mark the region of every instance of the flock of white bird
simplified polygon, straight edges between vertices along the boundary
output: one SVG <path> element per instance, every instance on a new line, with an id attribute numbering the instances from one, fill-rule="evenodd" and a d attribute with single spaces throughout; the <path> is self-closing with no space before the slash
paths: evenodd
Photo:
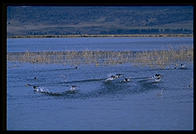
<path id="1" fill-rule="evenodd" d="M 124 77 L 123 74 L 113 74 L 108 77 L 109 78 L 104 79 L 104 82 L 112 82 L 118 80 L 118 82 L 123 83 L 131 82 L 131 79 L 135 79 L 133 78 Z M 26 85 L 28 86 L 32 86 L 35 92 L 36 92 L 47 93 L 45 92 L 49 93 L 48 89 L 46 89 L 42 87 L 37 86 L 29 84 Z M 150 80 L 154 82 L 160 82 L 161 80 L 161 76 L 163 75 L 157 74 L 156 74 L 151 77 L 149 77 L 145 80 Z M 77 89 L 77 86 L 75 85 L 71 85 L 69 89 L 68 88 L 67 92 L 73 93 L 77 91 L 76 87 Z M 187 67 L 183 64 L 181 64 L 179 68 L 180 69 L 184 69 Z M 161 91 L 161 96 L 163 92 L 163 88 Z M 191 87 L 192 87 L 192 83 L 188 86 Z M 174 69 L 177 69 L 177 66 L 175 66 Z M 37 77 L 34 77 L 34 79 L 37 79 Z"/>

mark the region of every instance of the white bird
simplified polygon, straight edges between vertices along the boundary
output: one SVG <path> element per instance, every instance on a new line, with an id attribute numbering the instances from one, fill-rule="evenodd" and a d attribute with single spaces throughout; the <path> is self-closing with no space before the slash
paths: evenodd
<path id="1" fill-rule="evenodd" d="M 33 86 L 34 91 L 38 92 L 39 91 L 38 86 Z"/>
<path id="2" fill-rule="evenodd" d="M 130 78 L 124 78 L 123 82 L 129 82 L 130 80 Z"/>
<path id="3" fill-rule="evenodd" d="M 113 75 L 111 76 L 105 80 L 106 82 L 109 81 L 115 80 L 117 77 Z"/>
<path id="4" fill-rule="evenodd" d="M 152 78 L 156 81 L 154 82 L 159 82 L 161 79 L 161 75 L 159 74 L 155 74 Z"/>
<path id="5" fill-rule="evenodd" d="M 44 89 L 44 88 L 36 86 L 33 86 L 34 90 L 34 91 L 39 92 L 49 92 Z"/>
<path id="6" fill-rule="evenodd" d="M 115 77 L 117 78 L 119 78 L 123 75 L 121 74 L 116 74 Z"/>
<path id="7" fill-rule="evenodd" d="M 74 85 L 72 85 L 69 91 L 76 91 L 76 86 Z"/>
<path id="8" fill-rule="evenodd" d="M 104 81 L 108 82 L 106 81 L 111 81 L 119 78 L 123 75 L 121 74 L 114 74 L 116 75 L 112 75 Z"/>
<path id="9" fill-rule="evenodd" d="M 185 64 L 181 64 L 180 67 L 180 69 L 185 69 L 186 68 Z"/>
<path id="10" fill-rule="evenodd" d="M 155 78 L 155 82 L 158 82 L 162 79 L 159 78 Z"/>

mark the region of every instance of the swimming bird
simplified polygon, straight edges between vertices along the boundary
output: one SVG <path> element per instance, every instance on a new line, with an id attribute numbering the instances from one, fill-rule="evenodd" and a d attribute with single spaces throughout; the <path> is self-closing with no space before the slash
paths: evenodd
<path id="1" fill-rule="evenodd" d="M 38 92 L 39 91 L 38 86 L 33 86 L 34 91 Z"/>
<path id="2" fill-rule="evenodd" d="M 44 87 L 33 86 L 34 91 L 37 92 L 45 93 L 49 93 L 48 89 L 42 88 Z"/>
<path id="3" fill-rule="evenodd" d="M 39 91 L 43 92 L 43 89 L 37 86 L 30 84 L 26 84 L 26 86 L 32 86 L 34 91 L 39 92 Z"/>
<path id="4" fill-rule="evenodd" d="M 72 85 L 69 91 L 75 91 L 77 86 L 73 85 Z"/>
<path id="5" fill-rule="evenodd" d="M 177 69 L 177 66 L 179 65 L 175 64 L 174 69 Z"/>
<path id="6" fill-rule="evenodd" d="M 159 82 L 161 79 L 161 75 L 159 74 L 155 74 L 152 78 L 156 81 L 154 82 Z"/>
<path id="7" fill-rule="evenodd" d="M 67 89 L 64 93 L 68 94 L 66 93 L 71 94 L 75 93 L 79 90 L 76 90 L 76 87 L 78 86 L 72 85 L 68 91 Z"/>
<path id="8" fill-rule="evenodd" d="M 125 78 L 124 81 L 129 82 L 130 80 L 130 78 Z"/>
<path id="9" fill-rule="evenodd" d="M 160 78 L 162 76 L 160 74 L 156 74 L 151 78 Z"/>
<path id="10" fill-rule="evenodd" d="M 116 74 L 115 77 L 117 78 L 119 78 L 123 75 L 121 74 Z"/>
<path id="11" fill-rule="evenodd" d="M 185 64 L 181 64 L 180 67 L 180 69 L 185 69 L 186 68 Z"/>
<path id="12" fill-rule="evenodd" d="M 117 78 L 115 75 L 111 75 L 110 77 L 105 80 L 106 81 L 111 81 Z"/>
<path id="13" fill-rule="evenodd" d="M 122 82 L 129 82 L 130 80 L 130 78 L 124 78 Z"/>

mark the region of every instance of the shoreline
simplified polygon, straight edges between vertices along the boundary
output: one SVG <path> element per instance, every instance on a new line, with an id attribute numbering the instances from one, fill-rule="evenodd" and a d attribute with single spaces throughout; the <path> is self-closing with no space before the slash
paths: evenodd
<path id="1" fill-rule="evenodd" d="M 74 35 L 26 35 L 10 36 L 6 37 L 9 38 L 77 38 L 92 37 L 99 37 L 97 38 L 102 37 L 193 37 L 193 34 L 79 34 L 81 35 L 78 34 Z"/>

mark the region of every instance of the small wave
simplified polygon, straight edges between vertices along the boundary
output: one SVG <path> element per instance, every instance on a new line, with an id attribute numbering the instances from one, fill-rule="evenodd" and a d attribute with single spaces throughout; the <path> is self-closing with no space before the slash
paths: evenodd
<path id="1" fill-rule="evenodd" d="M 187 67 L 181 68 L 183 67 L 178 67 L 174 68 L 176 67 L 172 67 L 170 68 L 162 68 L 150 69 L 146 70 L 149 71 L 162 71 L 167 70 L 165 71 L 170 70 L 190 70 L 192 69 Z"/>
<path id="2" fill-rule="evenodd" d="M 74 91 L 70 91 L 68 88 L 66 91 L 60 92 L 51 92 L 49 89 L 42 87 L 30 84 L 26 84 L 29 86 L 32 86 L 35 92 L 46 95 L 51 96 L 62 96 L 70 98 L 69 97 L 74 98 L 72 97 L 81 98 L 97 97 L 99 96 L 108 95 L 125 94 L 129 94 L 138 93 L 149 90 L 150 89 L 158 88 L 158 84 L 151 79 L 150 78 L 152 77 L 134 77 L 136 78 L 131 78 L 131 80 L 134 79 L 139 79 L 139 81 L 136 81 L 122 82 L 120 78 L 107 82 L 101 80 L 105 80 L 106 78 L 95 79 L 77 80 L 78 81 L 61 82 L 64 84 L 69 84 L 65 86 L 68 87 L 69 87 L 71 83 L 89 82 L 102 81 L 101 87 L 91 91 L 85 92 L 84 91 L 86 90 L 83 90 L 83 92 L 78 92 L 83 89 Z M 137 84 L 138 83 L 140 84 Z"/>
<path id="3" fill-rule="evenodd" d="M 57 84 L 67 84 L 74 83 L 87 82 L 100 81 L 107 79 L 105 78 L 101 78 L 99 79 L 93 79 L 79 80 L 73 81 L 61 82 Z"/>
<path id="4" fill-rule="evenodd" d="M 152 77 L 134 77 L 130 79 L 143 79 L 140 81 L 144 80 L 147 80 L 151 78 Z"/>
<path id="5" fill-rule="evenodd" d="M 71 70 L 75 70 L 76 68 L 77 67 L 73 68 L 66 68 L 58 69 L 54 69 L 42 70 L 38 70 L 38 72 L 47 72 L 58 71 L 62 71 Z"/>
<path id="6" fill-rule="evenodd" d="M 74 94 L 78 93 L 78 90 L 68 90 L 61 92 L 53 92 L 48 89 L 44 87 L 41 87 L 30 84 L 26 84 L 26 86 L 32 86 L 33 90 L 35 93 L 39 93 L 51 96 L 66 96 L 64 95 Z"/>
<path id="7" fill-rule="evenodd" d="M 159 87 L 158 84 L 161 82 L 157 82 L 150 80 L 146 79 L 148 80 L 142 80 L 138 81 L 139 85 L 140 85 L 142 90 L 146 90 L 155 89 Z"/>
<path id="8" fill-rule="evenodd" d="M 38 92 L 40 93 L 51 96 L 60 96 L 73 95 L 77 93 L 76 91 L 71 91 L 57 92 L 49 92 L 45 91 L 43 92 Z"/>
<path id="9" fill-rule="evenodd" d="M 59 85 L 63 84 L 61 85 L 68 84 L 79 83 L 92 82 L 105 80 L 107 78 L 101 78 L 97 79 L 89 79 L 79 80 L 69 81 L 55 82 L 57 83 L 53 82 L 42 84 L 42 86 L 44 85 L 48 85 L 46 86 L 50 85 L 51 86 L 55 85 Z M 32 80 L 31 81 L 35 79 L 28 79 L 28 81 Z M 31 86 L 33 86 L 32 84 Z"/>

